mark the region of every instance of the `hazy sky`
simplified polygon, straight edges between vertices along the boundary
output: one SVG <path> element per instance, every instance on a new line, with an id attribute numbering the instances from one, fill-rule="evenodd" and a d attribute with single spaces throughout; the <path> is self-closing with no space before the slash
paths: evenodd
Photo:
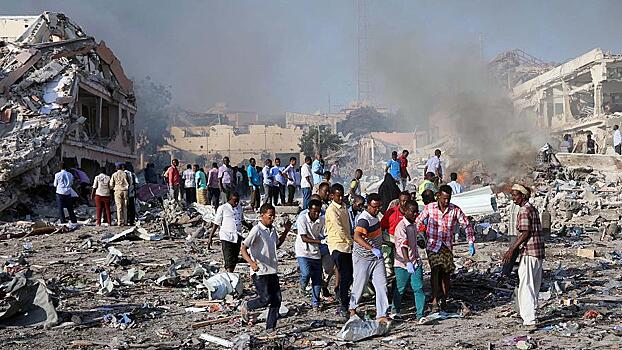
<path id="1" fill-rule="evenodd" d="M 258 111 L 264 113 L 326 110 L 330 94 L 333 105 L 344 105 L 356 96 L 356 27 L 357 13 L 355 0 L 314 0 L 304 1 L 248 0 L 197 1 L 129 0 L 18 0 L 0 0 L 0 15 L 37 14 L 46 10 L 65 12 L 89 34 L 106 41 L 120 59 L 128 75 L 138 79 L 148 75 L 165 84 L 171 85 L 176 102 L 191 109 L 204 110 L 216 102 L 227 102 L 233 109 Z M 438 1 L 387 0 L 369 2 L 370 47 L 382 47 L 384 41 L 396 40 L 390 47 L 399 49 L 399 41 L 415 37 L 425 41 L 428 58 L 437 55 L 451 55 L 455 46 L 457 55 L 465 54 L 461 47 L 479 47 L 479 34 L 483 33 L 485 57 L 489 59 L 502 50 L 520 48 L 533 55 L 548 61 L 564 61 L 597 47 L 616 52 L 622 52 L 622 32 L 619 21 L 622 1 L 526 1 L 477 0 Z M 370 52 L 377 62 L 383 52 Z M 412 46 L 405 54 L 412 53 Z"/>

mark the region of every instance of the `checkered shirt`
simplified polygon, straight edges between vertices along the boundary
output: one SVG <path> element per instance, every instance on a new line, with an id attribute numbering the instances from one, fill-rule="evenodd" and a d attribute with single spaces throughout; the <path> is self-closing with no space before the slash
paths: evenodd
<path id="1" fill-rule="evenodd" d="M 465 228 L 468 242 L 474 242 L 474 231 L 467 217 L 459 207 L 450 203 L 443 213 L 439 207 L 436 201 L 425 206 L 423 211 L 417 218 L 415 223 L 417 227 L 424 224 L 426 228 L 427 245 L 426 249 L 435 252 L 439 252 L 443 244 L 452 251 L 453 243 L 453 238 L 454 228 L 459 225 Z"/>
<path id="2" fill-rule="evenodd" d="M 522 248 L 521 254 L 535 257 L 540 259 L 544 259 L 545 253 L 544 241 L 542 235 L 541 224 L 538 211 L 531 203 L 527 202 L 522 206 L 521 206 L 516 219 L 517 230 L 522 234 L 527 231 L 530 236 L 529 238 Z"/>

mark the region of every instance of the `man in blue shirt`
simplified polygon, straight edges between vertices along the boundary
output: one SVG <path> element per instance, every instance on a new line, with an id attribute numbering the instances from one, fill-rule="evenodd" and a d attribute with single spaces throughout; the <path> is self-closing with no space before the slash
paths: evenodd
<path id="1" fill-rule="evenodd" d="M 53 184 L 56 189 L 56 199 L 59 219 L 61 223 L 66 223 L 64 212 L 64 208 L 67 208 L 71 222 L 75 224 L 77 221 L 73 208 L 74 197 L 72 199 L 72 192 L 75 193 L 71 187 L 73 182 L 73 175 L 67 171 L 65 163 L 61 163 L 61 170 L 55 174 L 54 182 Z M 77 197 L 76 193 L 75 197 Z"/>
<path id="2" fill-rule="evenodd" d="M 386 165 L 385 169 L 385 173 L 389 172 L 395 181 L 399 184 L 401 175 L 400 168 L 400 161 L 397 159 L 398 157 L 397 151 L 393 151 L 392 154 L 392 159 L 389 160 Z"/>
<path id="3" fill-rule="evenodd" d="M 247 174 L 249 181 L 249 186 L 251 190 L 251 195 L 250 202 L 251 208 L 258 210 L 261 204 L 260 196 L 260 192 L 261 182 L 259 174 L 256 168 L 256 162 L 255 158 L 249 158 L 249 164 L 247 168 Z"/>
<path id="4" fill-rule="evenodd" d="M 280 158 L 276 157 L 274 161 L 274 166 L 271 170 L 272 176 L 274 176 L 275 181 L 274 185 L 276 188 L 277 193 L 274 202 L 274 206 L 278 205 L 278 198 L 280 198 L 281 205 L 285 205 L 285 192 L 287 183 L 287 179 L 284 173 L 285 167 L 281 166 Z"/>
<path id="5" fill-rule="evenodd" d="M 313 193 L 317 193 L 318 188 L 319 184 L 323 181 L 324 171 L 323 161 L 321 153 L 317 153 L 311 167 L 312 172 L 314 189 Z"/>

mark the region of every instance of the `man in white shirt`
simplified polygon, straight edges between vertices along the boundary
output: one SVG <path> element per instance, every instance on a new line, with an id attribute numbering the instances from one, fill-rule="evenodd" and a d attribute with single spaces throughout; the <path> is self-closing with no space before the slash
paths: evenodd
<path id="1" fill-rule="evenodd" d="M 450 175 L 451 182 L 447 184 L 452 188 L 452 195 L 455 195 L 464 192 L 463 186 L 459 183 L 457 181 L 457 177 L 458 177 L 457 173 L 453 172 Z"/>
<path id="2" fill-rule="evenodd" d="M 239 205 L 240 198 L 238 192 L 232 192 L 227 203 L 218 207 L 213 223 L 213 227 L 210 233 L 208 243 L 208 249 L 210 249 L 213 235 L 216 230 L 219 229 L 219 237 L 222 247 L 225 271 L 229 272 L 234 272 L 240 251 L 241 239 L 240 234 L 243 224 L 248 227 L 251 226 L 243 220 L 243 216 L 242 209 Z"/>
<path id="3" fill-rule="evenodd" d="M 61 223 L 66 223 L 64 212 L 64 208 L 67 208 L 71 223 L 78 223 L 73 208 L 72 190 L 74 192 L 71 187 L 73 183 L 73 175 L 66 170 L 67 168 L 65 164 L 61 162 L 61 170 L 55 174 L 54 182 L 53 184 L 56 189 L 56 199 L 59 219 Z"/>
<path id="4" fill-rule="evenodd" d="M 284 222 L 284 231 L 278 235 L 273 225 L 275 214 L 275 209 L 271 204 L 265 203 L 260 208 L 260 222 L 252 228 L 242 244 L 241 249 L 242 256 L 248 263 L 251 270 L 252 280 L 256 290 L 257 297 L 251 300 L 242 302 L 239 308 L 242 318 L 246 324 L 249 320 L 249 311 L 268 306 L 268 311 L 266 322 L 266 333 L 270 333 L 275 330 L 282 298 L 278 274 L 278 267 L 277 250 L 284 242 L 291 227 L 291 221 Z"/>
<path id="5" fill-rule="evenodd" d="M 322 256 L 320 248 L 320 244 L 324 244 L 323 240 L 325 225 L 323 216 L 321 218 L 322 202 L 316 199 L 310 201 L 308 211 L 304 214 L 300 214 L 296 223 L 297 229 L 297 235 L 295 243 L 295 254 L 301 271 L 300 280 L 300 288 L 303 293 L 310 279 L 312 286 L 312 294 L 311 301 L 313 310 L 319 310 L 322 287 Z"/>
<path id="6" fill-rule="evenodd" d="M 619 125 L 614 125 L 613 130 L 613 142 L 615 153 L 619 155 L 622 155 L 622 134 L 619 129 Z"/>
<path id="7" fill-rule="evenodd" d="M 301 168 L 301 189 L 303 196 L 303 203 L 302 210 L 307 209 L 311 196 L 314 184 L 313 180 L 313 176 L 311 170 L 311 166 L 312 160 L 310 156 L 306 156 L 305 161 Z"/>
<path id="8" fill-rule="evenodd" d="M 297 157 L 291 157 L 289 161 L 289 165 L 283 170 L 283 174 L 286 176 L 287 182 L 287 193 L 288 191 L 287 200 L 287 205 L 292 205 L 296 189 L 296 177 L 295 173 L 296 173 L 295 169 L 297 162 Z"/>
<path id="9" fill-rule="evenodd" d="M 196 202 L 196 194 L 195 177 L 195 173 L 192 168 L 192 164 L 188 164 L 186 170 L 182 174 L 182 178 L 184 182 L 184 192 L 187 205 L 189 205 Z"/>
<path id="10" fill-rule="evenodd" d="M 424 174 L 431 172 L 435 174 L 439 180 L 440 181 L 442 181 L 443 176 L 443 172 L 441 163 L 440 159 L 441 155 L 441 151 L 440 149 L 436 149 L 435 151 L 435 155 L 429 158 L 427 162 L 424 170 Z"/>
<path id="11" fill-rule="evenodd" d="M 564 135 L 563 139 L 560 143 L 560 147 L 559 145 L 560 151 L 562 153 L 569 153 L 570 151 L 570 143 L 568 140 L 568 134 L 567 134 L 565 135 Z"/>
<path id="12" fill-rule="evenodd" d="M 274 195 L 278 196 L 278 191 L 274 190 L 279 188 L 275 183 L 275 179 L 271 172 L 272 166 L 272 159 L 265 159 L 264 166 L 262 170 L 263 183 L 264 189 L 264 193 L 265 197 L 262 204 L 271 203 L 274 199 Z"/>

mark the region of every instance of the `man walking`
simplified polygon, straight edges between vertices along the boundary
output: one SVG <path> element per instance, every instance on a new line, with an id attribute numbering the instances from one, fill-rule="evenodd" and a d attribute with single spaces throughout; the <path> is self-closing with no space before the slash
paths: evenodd
<path id="1" fill-rule="evenodd" d="M 331 187 L 332 202 L 326 210 L 325 219 L 327 242 L 330 253 L 332 256 L 338 272 L 339 280 L 338 289 L 339 287 L 338 295 L 340 303 L 339 314 L 346 319 L 349 315 L 348 313 L 349 301 L 349 290 L 352 284 L 353 273 L 352 260 L 352 238 L 349 215 L 345 203 L 343 202 L 344 190 L 342 184 L 336 184 Z"/>
<path id="2" fill-rule="evenodd" d="M 60 171 L 55 174 L 53 185 L 56 187 L 56 199 L 58 210 L 58 216 L 61 223 L 66 223 L 64 212 L 64 208 L 68 208 L 67 209 L 71 223 L 77 223 L 77 219 L 74 212 L 73 207 L 72 188 L 71 188 L 74 178 L 68 171 L 65 163 L 61 163 Z"/>
<path id="3" fill-rule="evenodd" d="M 249 186 L 251 190 L 251 194 L 250 203 L 252 209 L 257 211 L 261 204 L 261 197 L 260 199 L 261 194 L 260 190 L 261 186 L 260 176 L 256 168 L 256 162 L 255 158 L 249 158 L 249 164 L 247 168 L 247 175 L 249 182 Z"/>
<path id="4" fill-rule="evenodd" d="M 385 167 L 385 173 L 389 173 L 396 182 L 398 185 L 400 182 L 401 175 L 400 170 L 400 161 L 396 158 L 398 158 L 398 154 L 397 151 L 393 151 L 391 155 L 391 158 L 387 163 Z"/>
<path id="5" fill-rule="evenodd" d="M 424 174 L 431 172 L 435 175 L 439 182 L 441 182 L 443 178 L 443 171 L 441 161 L 440 159 L 441 155 L 441 150 L 436 148 L 434 156 L 430 157 L 426 163 L 426 165 L 424 169 Z"/>
<path id="6" fill-rule="evenodd" d="M 240 252 L 240 246 L 242 238 L 240 234 L 243 224 L 248 227 L 251 226 L 243 220 L 242 209 L 239 204 L 240 200 L 238 192 L 232 192 L 229 197 L 229 200 L 224 204 L 218 207 L 213 223 L 213 227 L 209 234 L 208 245 L 208 249 L 211 249 L 212 237 L 216 230 L 219 230 L 219 237 L 223 253 L 224 267 L 227 272 L 234 272 Z"/>
<path id="7" fill-rule="evenodd" d="M 349 306 L 350 317 L 354 316 L 360 300 L 370 278 L 374 287 L 376 301 L 376 319 L 380 322 L 387 322 L 387 315 L 389 308 L 387 285 L 383 255 L 381 250 L 383 241 L 380 223 L 377 216 L 382 205 L 382 200 L 379 194 L 374 193 L 368 196 L 368 202 L 366 210 L 359 215 L 353 237 L 354 243 L 352 251 L 353 277 L 352 293 Z"/>
<path id="8" fill-rule="evenodd" d="M 400 163 L 400 178 L 402 187 L 402 191 L 405 191 L 407 186 L 408 182 L 411 181 L 411 177 L 408 171 L 408 160 L 407 158 L 409 154 L 408 150 L 403 150 L 402 153 L 398 159 Z"/>
<path id="9" fill-rule="evenodd" d="M 184 188 L 186 204 L 190 205 L 196 201 L 196 195 L 195 176 L 195 172 L 192 168 L 192 164 L 188 164 L 185 171 L 181 174 L 184 181 Z"/>
<path id="10" fill-rule="evenodd" d="M 219 173 L 218 165 L 215 161 L 213 164 L 212 162 L 212 167 L 207 174 L 208 176 L 207 182 L 208 186 L 208 194 L 209 196 L 208 201 L 216 210 L 220 203 L 220 197 L 221 189 L 219 179 L 218 177 Z"/>
<path id="11" fill-rule="evenodd" d="M 123 163 L 116 163 L 116 172 L 111 177 L 110 186 L 114 192 L 114 196 L 117 215 L 117 222 L 118 226 L 125 226 L 127 223 L 127 210 L 129 182 L 126 174 L 124 170 L 125 167 Z M 177 185 L 177 190 L 180 188 Z M 176 168 L 170 167 L 174 170 Z M 169 172 L 169 179 L 171 178 Z"/>
<path id="12" fill-rule="evenodd" d="M 313 310 L 319 310 L 322 287 L 322 254 L 320 248 L 320 244 L 326 244 L 325 240 L 323 240 L 325 220 L 321 215 L 322 208 L 322 204 L 320 200 L 310 200 L 308 211 L 304 215 L 301 213 L 296 223 L 297 229 L 297 234 L 295 244 L 295 253 L 300 269 L 300 291 L 304 293 L 310 278 L 312 285 L 311 301 Z"/>
<path id="13" fill-rule="evenodd" d="M 401 206 L 404 214 L 402 219 L 396 226 L 394 235 L 395 239 L 395 259 L 394 261 L 396 281 L 396 288 L 393 295 L 392 313 L 399 316 L 401 309 L 401 301 L 409 283 L 414 294 L 414 298 L 416 309 L 416 320 L 422 319 L 425 305 L 425 295 L 423 291 L 423 265 L 418 253 L 417 242 L 418 234 L 415 222 L 418 211 L 418 203 L 412 200 L 408 200 L 405 204 Z"/>
<path id="14" fill-rule="evenodd" d="M 425 206 L 423 211 L 416 219 L 416 228 L 424 224 L 427 241 L 426 251 L 431 269 L 432 303 L 432 312 L 442 311 L 447 311 L 447 299 L 450 287 L 450 277 L 455 269 L 452 252 L 454 233 L 458 224 L 465 229 L 469 245 L 469 253 L 472 257 L 475 253 L 474 232 L 467 217 L 458 206 L 450 203 L 452 191 L 448 185 L 442 185 L 437 194 L 437 202 L 433 202 Z"/>
<path id="15" fill-rule="evenodd" d="M 171 166 L 167 169 L 166 173 L 167 177 L 167 181 L 169 188 L 169 197 L 176 201 L 180 200 L 180 183 L 181 179 L 180 174 L 178 168 L 180 162 L 176 159 L 171 160 Z M 116 196 L 115 199 L 116 201 Z"/>
<path id="16" fill-rule="evenodd" d="M 516 205 L 520 206 L 519 212 L 516 219 L 516 227 L 520 234 L 514 243 L 503 256 L 502 262 L 506 264 L 511 262 L 514 254 L 519 248 L 521 251 L 521 255 L 518 272 L 519 276 L 518 299 L 519 310 L 524 326 L 535 326 L 536 322 L 536 311 L 538 304 L 538 296 L 542 280 L 542 266 L 545 255 L 544 241 L 542 237 L 540 218 L 537 209 L 529 202 L 530 192 L 525 186 L 516 183 L 512 188 L 512 199 Z"/>
<path id="17" fill-rule="evenodd" d="M 311 167 L 312 160 L 310 156 L 306 156 L 303 164 L 301 168 L 301 189 L 303 197 L 302 210 L 307 209 L 310 200 L 314 185 L 312 172 Z"/>
<path id="18" fill-rule="evenodd" d="M 218 175 L 219 185 L 221 192 L 225 193 L 226 199 L 224 200 L 228 201 L 230 195 L 234 188 L 235 184 L 235 178 L 233 173 L 233 169 L 231 168 L 230 163 L 229 157 L 224 156 L 222 161 L 223 163 L 218 169 Z"/>
<path id="19" fill-rule="evenodd" d="M 620 130 L 618 125 L 614 125 L 613 130 L 613 142 L 615 153 L 619 155 L 622 155 L 622 134 Z"/>
<path id="20" fill-rule="evenodd" d="M 260 222 L 253 227 L 241 246 L 241 252 L 244 259 L 250 266 L 253 283 L 256 289 L 257 297 L 240 305 L 240 311 L 243 321 L 249 322 L 248 311 L 268 306 L 268 313 L 266 321 L 266 332 L 273 332 L 276 327 L 282 298 L 278 275 L 278 263 L 276 251 L 284 242 L 291 227 L 291 222 L 287 221 L 284 225 L 284 231 L 279 235 L 273 225 L 275 217 L 275 209 L 270 203 L 265 203 L 260 208 Z"/>

